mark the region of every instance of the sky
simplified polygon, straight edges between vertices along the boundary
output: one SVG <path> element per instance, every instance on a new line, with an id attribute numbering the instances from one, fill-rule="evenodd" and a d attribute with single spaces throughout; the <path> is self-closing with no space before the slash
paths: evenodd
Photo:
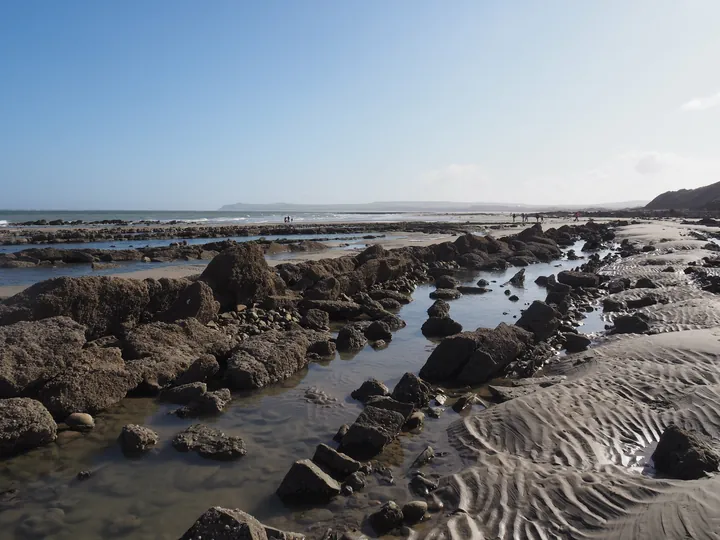
<path id="1" fill-rule="evenodd" d="M 648 200 L 668 189 L 692 188 L 720 181 L 720 3 L 716 0 L 543 0 L 531 1 L 321 0 L 244 2 L 240 1 L 126 0 L 122 2 L 11 0 L 0 3 L 0 209 L 215 209 L 229 203 L 349 203 L 397 200 L 569 204 Z"/>

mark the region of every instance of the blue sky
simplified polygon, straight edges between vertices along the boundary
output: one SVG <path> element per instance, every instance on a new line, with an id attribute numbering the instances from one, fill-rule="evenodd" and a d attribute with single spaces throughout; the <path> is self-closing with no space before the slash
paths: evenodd
<path id="1" fill-rule="evenodd" d="M 116 2 L 12 0 L 0 3 L 0 208 L 213 209 L 231 202 L 347 203 L 386 200 L 436 200 L 534 203 L 585 203 L 648 199 L 666 189 L 697 186 L 720 181 L 720 2 L 712 0 L 556 1 L 266 1 L 262 2 L 157 0 Z"/>

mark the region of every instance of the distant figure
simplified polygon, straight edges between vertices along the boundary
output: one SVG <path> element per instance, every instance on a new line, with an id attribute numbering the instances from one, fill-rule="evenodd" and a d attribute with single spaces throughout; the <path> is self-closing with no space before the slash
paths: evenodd
<path id="1" fill-rule="evenodd" d="M 537 223 L 539 223 L 540 219 L 540 214 L 538 213 L 535 214 L 536 222 Z"/>
<path id="2" fill-rule="evenodd" d="M 524 223 L 525 223 L 526 217 L 525 213 L 521 213 L 521 222 Z"/>
<path id="3" fill-rule="evenodd" d="M 575 222 L 579 221 L 580 214 L 579 212 L 575 212 L 575 218 L 574 220 Z"/>
<path id="4" fill-rule="evenodd" d="M 543 223 L 544 223 L 544 215 L 542 214 L 540 214 L 540 222 Z"/>
<path id="5" fill-rule="evenodd" d="M 512 216 L 513 223 L 515 223 L 516 219 L 516 213 L 513 213 Z"/>

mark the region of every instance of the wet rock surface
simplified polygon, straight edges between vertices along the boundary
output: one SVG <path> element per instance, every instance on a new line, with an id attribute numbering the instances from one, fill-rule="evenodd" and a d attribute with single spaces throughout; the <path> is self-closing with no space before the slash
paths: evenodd
<path id="1" fill-rule="evenodd" d="M 295 462 L 277 490 L 277 494 L 283 502 L 290 504 L 297 503 L 326 503 L 336 496 L 340 494 L 341 487 L 339 483 L 326 473 L 317 465 L 312 460 L 304 459 Z"/>
<path id="2" fill-rule="evenodd" d="M 691 480 L 705 477 L 708 473 L 717 471 L 720 464 L 720 454 L 717 447 L 713 447 L 708 440 L 699 433 L 686 430 L 676 425 L 672 424 L 665 429 L 652 456 L 656 470 L 675 478 L 683 480 Z"/>
<path id="3" fill-rule="evenodd" d="M 40 402 L 27 398 L 0 399 L 0 457 L 5 458 L 54 442 L 57 436 L 57 426 L 51 415 Z"/>
<path id="4" fill-rule="evenodd" d="M 421 326 L 421 332 L 428 337 L 447 337 L 462 332 L 462 325 L 447 316 L 443 317 L 431 317 Z"/>
<path id="5" fill-rule="evenodd" d="M 175 436 L 172 442 L 173 447 L 180 452 L 194 452 L 203 457 L 209 459 L 223 461 L 235 460 L 247 454 L 244 442 L 240 437 L 227 435 L 221 430 L 200 424 L 196 424 L 189 427 Z"/>
<path id="6" fill-rule="evenodd" d="M 405 422 L 405 417 L 401 414 L 394 411 L 379 409 L 368 405 L 362 412 L 348 430 L 341 441 L 339 451 L 344 453 L 356 459 L 367 459 L 375 456 L 398 435 Z"/>
<path id="7" fill-rule="evenodd" d="M 157 433 L 149 428 L 134 424 L 129 424 L 123 427 L 119 439 L 120 445 L 124 453 L 131 456 L 135 455 L 139 455 L 148 451 L 159 443 L 159 437 Z"/>

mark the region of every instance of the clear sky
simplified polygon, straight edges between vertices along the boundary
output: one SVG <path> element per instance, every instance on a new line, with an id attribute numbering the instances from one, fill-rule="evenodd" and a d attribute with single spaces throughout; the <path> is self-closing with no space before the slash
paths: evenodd
<path id="1" fill-rule="evenodd" d="M 387 0 L 187 1 L 181 0 L 67 1 L 7 0 L 0 3 L 0 208 L 212 209 L 233 202 L 345 203 L 396 200 L 427 200 L 572 204 L 649 199 L 666 189 L 691 188 L 720 180 L 720 2 L 716 0 L 613 0 L 461 1 Z"/>

